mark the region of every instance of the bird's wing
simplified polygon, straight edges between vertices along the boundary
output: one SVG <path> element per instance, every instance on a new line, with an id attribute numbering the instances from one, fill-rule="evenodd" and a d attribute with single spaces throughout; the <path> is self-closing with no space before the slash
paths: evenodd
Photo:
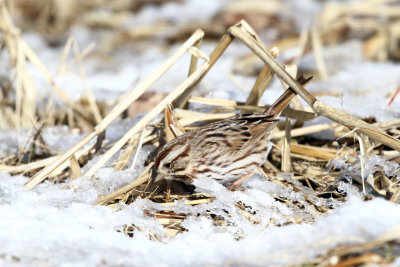
<path id="1" fill-rule="evenodd" d="M 230 135 L 232 138 L 231 144 L 233 149 L 237 152 L 245 150 L 250 147 L 251 147 L 266 135 L 269 134 L 278 121 L 279 120 L 271 119 L 274 116 L 271 114 L 244 114 L 235 118 L 234 117 L 235 122 L 230 125 L 232 126 L 226 129 L 232 133 Z"/>

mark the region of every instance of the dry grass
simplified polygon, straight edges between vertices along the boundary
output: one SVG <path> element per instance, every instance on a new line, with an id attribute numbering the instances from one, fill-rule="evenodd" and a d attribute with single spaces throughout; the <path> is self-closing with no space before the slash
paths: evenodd
<path id="1" fill-rule="evenodd" d="M 377 22 L 376 13 L 396 18 L 400 16 L 397 8 L 377 10 L 380 1 L 365 1 L 362 7 L 354 6 L 343 8 L 340 3 L 327 8 L 320 17 L 320 26 L 301 36 L 285 37 L 275 44 L 282 49 L 292 48 L 299 39 L 303 47 L 299 56 L 283 66 L 274 59 L 280 54 L 275 46 L 268 49 L 253 30 L 245 21 L 241 21 L 227 30 L 209 56 L 200 50 L 204 34 L 202 30 L 195 31 L 173 55 L 134 88 L 106 115 L 107 106 L 102 108 L 87 87 L 86 98 L 79 103 L 72 103 L 57 85 L 54 79 L 35 54 L 20 36 L 20 31 L 13 23 L 5 1 L 0 0 L 0 29 L 5 46 L 10 56 L 10 64 L 16 70 L 15 85 L 16 96 L 15 103 L 7 102 L 7 87 L 2 85 L 2 101 L 0 107 L 2 127 L 11 128 L 36 125 L 33 133 L 24 150 L 0 160 L 0 170 L 15 174 L 20 173 L 30 177 L 24 188 L 30 190 L 46 179 L 63 182 L 68 177 L 75 179 L 80 176 L 93 177 L 117 151 L 124 150 L 118 160 L 112 163 L 116 170 L 132 167 L 127 164 L 133 159 L 133 167 L 142 144 L 152 144 L 158 147 L 164 142 L 192 129 L 198 124 L 227 118 L 238 112 L 254 112 L 266 109 L 257 103 L 275 75 L 281 80 L 283 87 L 291 87 L 310 107 L 303 107 L 297 99 L 283 114 L 286 118 L 284 125 L 273 133 L 274 145 L 268 160 L 259 171 L 267 177 L 273 177 L 271 181 L 282 186 L 304 194 L 314 221 L 330 209 L 328 205 L 320 206 L 330 198 L 345 202 L 345 197 L 336 189 L 341 176 L 340 170 L 333 168 L 327 169 L 331 161 L 338 158 L 345 158 L 350 164 L 356 155 L 361 154 L 361 165 L 372 155 L 380 155 L 389 160 L 398 162 L 400 157 L 399 120 L 370 124 L 351 115 L 335 109 L 318 100 L 296 81 L 296 62 L 310 49 L 315 53 L 317 64 L 317 77 L 327 78 L 326 67 L 321 55 L 321 44 L 339 41 L 339 33 L 346 27 L 362 28 L 361 15 L 368 15 L 369 19 Z M 248 47 L 252 53 L 250 58 L 257 58 L 263 62 L 250 94 L 244 103 L 191 96 L 196 87 L 219 59 L 235 38 Z M 154 84 L 172 66 L 186 53 L 192 54 L 187 78 L 140 120 L 120 139 L 106 148 L 102 141 L 107 127 Z M 139 197 L 150 199 L 166 207 L 176 205 L 176 200 L 183 201 L 187 205 L 198 205 L 214 201 L 215 196 L 203 194 L 183 194 L 168 190 L 165 184 L 149 185 L 153 165 L 151 157 L 148 166 L 133 182 L 107 196 L 102 196 L 93 204 L 113 207 L 120 202 L 131 203 Z M 377 248 L 399 246 L 394 242 L 397 231 L 367 243 L 334 250 L 310 262 L 310 266 L 348 266 L 367 263 L 386 263 L 392 260 L 378 252 Z M 58 155 L 50 151 L 41 136 L 41 129 L 46 125 L 51 125 L 66 120 L 70 126 L 82 125 L 93 130 L 84 138 L 65 153 Z M 48 118 L 44 120 L 35 104 L 33 83 L 25 64 L 29 61 L 40 71 L 65 105 L 65 109 L 56 113 L 48 106 Z M 353 180 L 365 194 L 365 198 L 383 197 L 396 203 L 400 203 L 400 188 L 396 177 L 386 177 L 383 172 L 377 171 L 368 180 L 362 179 L 363 167 L 360 174 Z M 372 28 L 363 29 L 373 33 L 365 42 L 366 55 L 370 58 L 382 57 L 382 51 L 386 51 L 383 59 L 398 57 L 398 49 L 393 48 L 393 40 L 398 40 L 396 21 L 391 21 L 389 34 Z M 96 6 L 80 6 L 78 1 L 71 1 L 65 10 L 93 11 L 92 16 L 83 18 L 87 24 L 115 28 L 124 17 L 118 16 L 121 9 L 115 8 L 112 23 L 95 16 Z M 177 214 L 167 209 L 152 215 L 166 228 L 168 237 L 184 231 L 180 224 L 189 214 Z M 83 82 L 86 78 L 81 62 L 91 49 L 90 47 L 81 52 L 74 39 L 69 39 L 64 50 L 65 55 L 73 50 Z M 54 13 L 59 17 L 57 29 L 67 28 L 77 19 L 70 14 Z M 326 141 L 313 138 L 308 135 L 332 129 L 340 139 Z M 333 123 L 301 127 L 303 123 L 319 116 L 330 118 Z M 102 149 L 102 157 L 85 173 L 81 174 L 81 167 Z M 254 223 L 258 222 L 243 203 L 236 203 L 243 217 Z M 200 103 L 214 111 L 202 112 L 188 110 L 188 103 Z M 277 194 L 274 198 L 300 211 L 305 208 Z M 146 38 L 137 34 L 133 36 L 124 32 L 116 42 L 124 42 L 128 39 Z M 15 3 L 17 7 L 32 4 L 31 0 L 20 0 Z M 294 174 L 292 180 L 280 177 L 281 172 L 290 172 Z M 127 225 L 126 233 L 146 230 Z M 165 117 L 163 126 L 157 117 L 163 110 Z M 215 224 L 224 225 L 224 219 L 215 216 Z M 290 218 L 290 223 L 305 223 L 299 218 Z M 96 137 L 98 141 L 94 146 L 84 146 Z M 36 123 L 33 114 L 39 114 L 40 121 Z M 97 1 L 100 7 L 105 1 Z M 33 12 L 24 16 L 35 16 Z M 291 124 L 289 119 L 297 121 Z M 198 68 L 198 61 L 202 62 Z"/>

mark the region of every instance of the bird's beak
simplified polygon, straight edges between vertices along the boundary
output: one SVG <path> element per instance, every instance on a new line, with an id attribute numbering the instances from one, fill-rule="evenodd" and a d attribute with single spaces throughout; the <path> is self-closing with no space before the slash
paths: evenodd
<path id="1" fill-rule="evenodd" d="M 159 173 L 155 171 L 152 174 L 151 183 L 156 183 L 164 179 L 165 179 L 165 175 L 161 173 Z"/>

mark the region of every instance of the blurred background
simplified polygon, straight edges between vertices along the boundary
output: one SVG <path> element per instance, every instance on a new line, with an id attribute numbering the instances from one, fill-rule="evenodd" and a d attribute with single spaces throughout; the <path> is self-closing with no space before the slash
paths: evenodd
<path id="1" fill-rule="evenodd" d="M 256 0 L 252 1 L 228 0 L 117 0 L 113 1 L 99 0 L 1 0 L 0 33 L 0 112 L 4 114 L 0 120 L 0 129 L 32 126 L 36 120 L 46 125 L 66 124 L 84 131 L 91 128 L 104 116 L 120 97 L 161 63 L 198 28 L 205 30 L 205 40 L 201 49 L 207 53 L 211 52 L 228 28 L 243 19 L 251 25 L 268 47 L 277 46 L 280 51 L 279 59 L 282 63 L 299 65 L 299 73 L 313 74 L 315 83 L 310 86 L 311 91 L 334 106 L 365 118 L 373 116 L 378 120 L 392 118 L 398 115 L 393 109 L 382 111 L 371 109 L 371 102 L 377 98 L 376 93 L 367 97 L 364 90 L 375 90 L 383 87 L 379 97 L 387 104 L 393 99 L 400 80 L 386 77 L 398 75 L 398 71 L 385 65 L 368 65 L 372 62 L 396 63 L 400 58 L 400 21 L 400 1 L 382 0 L 348 1 L 309 0 L 301 1 Z M 262 62 L 236 41 L 194 95 L 245 101 L 254 80 L 263 66 Z M 184 62 L 179 64 L 147 94 L 126 115 L 132 117 L 152 106 L 183 80 L 187 73 L 188 63 Z M 260 102 L 267 103 L 279 94 L 279 84 L 273 85 L 271 91 L 267 92 Z M 89 109 L 84 119 L 72 116 L 71 105 L 80 106 L 82 110 Z M 350 71 L 358 74 L 352 78 L 345 75 Z M 394 109 L 400 107 L 395 100 Z M 360 110 L 360 106 L 369 107 Z"/>

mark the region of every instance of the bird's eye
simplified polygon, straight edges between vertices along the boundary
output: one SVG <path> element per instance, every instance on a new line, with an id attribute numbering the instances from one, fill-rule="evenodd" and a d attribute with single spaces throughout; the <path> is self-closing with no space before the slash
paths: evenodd
<path id="1" fill-rule="evenodd" d="M 171 163 L 170 162 L 166 162 L 168 163 L 164 163 L 166 164 L 164 165 L 166 168 L 170 168 L 171 167 Z"/>

